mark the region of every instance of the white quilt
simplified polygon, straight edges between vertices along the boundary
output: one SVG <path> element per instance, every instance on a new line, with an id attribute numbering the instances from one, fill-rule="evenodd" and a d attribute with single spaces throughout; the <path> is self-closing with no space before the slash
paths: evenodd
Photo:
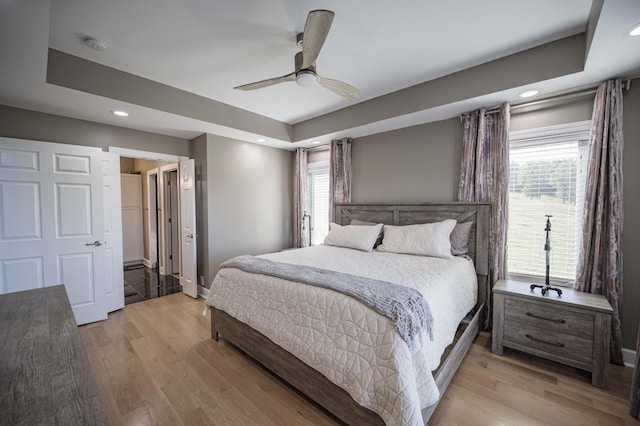
<path id="1" fill-rule="evenodd" d="M 268 276 L 251 274 L 232 268 L 221 268 L 213 282 L 207 304 L 222 310 L 265 335 L 274 342 L 323 374 L 331 381 L 344 389 L 361 405 L 377 413 L 387 425 L 423 425 L 421 409 L 438 401 L 439 393 L 431 373 L 439 364 L 443 351 L 453 340 L 458 324 L 476 304 L 477 282 L 473 262 L 460 256 L 449 259 L 376 252 L 368 253 L 345 248 L 322 245 L 259 256 L 275 261 L 312 266 L 405 285 L 419 290 L 428 301 L 434 320 L 433 342 L 425 331 L 411 350 L 389 320 L 352 298 L 337 292 Z"/>

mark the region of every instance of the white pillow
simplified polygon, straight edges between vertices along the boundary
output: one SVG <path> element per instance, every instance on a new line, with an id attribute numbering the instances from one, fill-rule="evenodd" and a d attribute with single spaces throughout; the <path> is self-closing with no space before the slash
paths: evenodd
<path id="1" fill-rule="evenodd" d="M 372 226 L 364 226 L 348 225 L 344 226 L 331 222 L 329 228 L 330 230 L 324 241 L 325 245 L 344 247 L 370 252 L 372 250 L 375 243 L 382 228 L 383 224 L 379 224 Z"/>
<path id="2" fill-rule="evenodd" d="M 450 235 L 457 222 L 451 218 L 440 222 L 412 225 L 398 226 L 384 225 L 384 236 L 382 244 L 377 247 L 378 251 L 429 256 L 447 258 L 452 258 L 450 238 Z"/>

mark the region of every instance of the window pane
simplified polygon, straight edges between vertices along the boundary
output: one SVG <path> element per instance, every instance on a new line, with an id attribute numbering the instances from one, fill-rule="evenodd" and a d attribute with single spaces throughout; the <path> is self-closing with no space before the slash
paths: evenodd
<path id="1" fill-rule="evenodd" d="M 516 274 L 545 276 L 546 253 L 544 249 L 546 235 L 545 231 L 546 215 L 551 215 L 551 227 L 550 278 L 575 281 L 577 260 L 580 239 L 585 176 L 587 161 L 588 132 L 576 136 L 573 131 L 574 140 L 568 141 L 566 134 L 554 135 L 533 141 L 520 135 L 519 140 L 511 142 L 510 147 L 508 256 L 508 273 Z"/>
<path id="2" fill-rule="evenodd" d="M 309 198 L 308 202 L 311 225 L 311 245 L 322 244 L 329 230 L 329 165 L 327 161 L 321 163 L 313 163 L 309 164 L 308 179 L 308 184 L 309 188 L 308 193 Z"/>

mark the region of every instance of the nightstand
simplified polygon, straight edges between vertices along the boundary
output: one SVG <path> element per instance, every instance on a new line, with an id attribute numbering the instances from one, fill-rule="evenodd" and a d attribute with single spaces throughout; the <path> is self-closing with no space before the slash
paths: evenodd
<path id="1" fill-rule="evenodd" d="M 607 388 L 607 370 L 609 362 L 609 349 L 612 308 L 605 297 L 563 288 L 560 298 L 553 292 L 542 297 L 540 290 L 531 291 L 528 283 L 500 279 L 493 290 L 493 316 L 492 353 L 503 355 L 503 348 L 508 347 L 588 371 L 592 372 L 592 386 Z"/>

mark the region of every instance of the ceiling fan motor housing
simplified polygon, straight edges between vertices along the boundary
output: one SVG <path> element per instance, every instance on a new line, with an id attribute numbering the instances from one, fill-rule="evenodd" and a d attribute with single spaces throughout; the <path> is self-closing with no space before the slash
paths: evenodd
<path id="1" fill-rule="evenodd" d="M 295 56 L 296 81 L 297 84 L 304 87 L 308 87 L 317 85 L 317 76 L 316 72 L 315 65 L 313 65 L 305 69 L 300 69 L 301 65 L 302 67 L 303 56 L 302 52 L 298 52 Z"/>

